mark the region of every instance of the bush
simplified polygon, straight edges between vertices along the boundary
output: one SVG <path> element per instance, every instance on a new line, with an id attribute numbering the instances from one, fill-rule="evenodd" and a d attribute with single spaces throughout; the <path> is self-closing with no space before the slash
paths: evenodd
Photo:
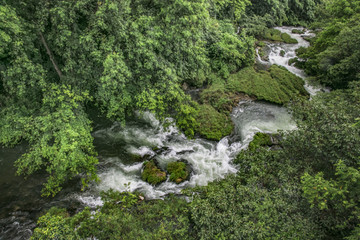
<path id="1" fill-rule="evenodd" d="M 271 138 L 270 138 L 269 134 L 259 132 L 257 133 L 256 133 L 253 139 L 250 143 L 248 147 L 248 148 L 250 151 L 254 151 L 255 150 L 261 146 L 271 146 L 272 144 Z"/>

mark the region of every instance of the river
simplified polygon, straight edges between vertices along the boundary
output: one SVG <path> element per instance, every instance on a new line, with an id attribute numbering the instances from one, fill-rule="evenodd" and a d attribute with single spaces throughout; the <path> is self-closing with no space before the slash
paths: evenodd
<path id="1" fill-rule="evenodd" d="M 91 185 L 85 192 L 81 192 L 78 178 L 67 183 L 62 192 L 52 199 L 40 198 L 41 184 L 45 177 L 41 172 L 26 180 L 15 175 L 14 161 L 27 149 L 26 143 L 13 148 L 0 148 L 0 201 L 1 205 L 0 216 L 0 239 L 28 239 L 31 235 L 37 218 L 47 209 L 53 206 L 66 207 L 70 212 L 74 213 L 85 206 L 96 207 L 102 204 L 99 192 L 110 188 L 121 191 L 129 190 L 142 192 L 147 199 L 161 198 L 170 193 L 180 193 L 183 188 L 206 184 L 213 180 L 223 178 L 228 174 L 236 173 L 237 169 L 232 163 L 232 159 L 243 149 L 247 147 L 256 132 L 274 133 L 278 130 L 294 130 L 296 126 L 286 108 L 266 103 L 249 101 L 242 101 L 233 111 L 231 116 L 235 126 L 234 133 L 230 136 L 225 137 L 218 142 L 204 140 L 199 138 L 189 140 L 173 125 L 166 128 L 150 113 L 139 114 L 138 119 L 129 123 L 124 127 L 117 123 L 108 124 L 108 123 L 95 122 L 93 137 L 99 160 L 98 172 L 100 179 L 99 183 Z M 154 156 L 162 167 L 171 162 L 184 159 L 191 164 L 193 172 L 189 180 L 178 185 L 167 181 L 155 187 L 141 180 L 141 173 L 142 163 L 130 161 L 133 154 Z M 270 49 L 269 62 L 262 62 L 262 64 L 275 64 L 282 65 L 295 74 L 304 78 L 304 73 L 300 70 L 288 65 L 286 61 L 295 56 L 295 49 L 301 46 L 307 47 L 308 43 L 304 40 L 300 34 L 291 34 L 291 27 L 276 28 L 288 33 L 300 42 L 296 44 L 268 43 Z M 319 89 L 306 84 L 306 88 L 311 94 L 315 94 Z M 281 58 L 280 50 L 285 50 L 286 54 Z M 163 150 L 158 152 L 154 148 Z"/>

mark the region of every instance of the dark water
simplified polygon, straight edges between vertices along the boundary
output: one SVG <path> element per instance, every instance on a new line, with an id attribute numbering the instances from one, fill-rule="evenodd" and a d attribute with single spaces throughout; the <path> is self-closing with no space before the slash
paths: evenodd
<path id="1" fill-rule="evenodd" d="M 13 148 L 8 148 L 0 147 L 0 232 L 0 239 L 29 239 L 35 226 L 36 219 L 47 209 L 51 208 L 53 206 L 66 207 L 74 211 L 81 205 L 71 201 L 71 194 L 80 190 L 79 180 L 75 179 L 68 182 L 64 188 L 64 191 L 54 198 L 45 198 L 41 197 L 42 184 L 45 179 L 45 173 L 38 173 L 26 179 L 16 175 L 16 170 L 13 163 L 24 153 L 26 152 L 27 146 L 26 144 L 21 144 Z"/>

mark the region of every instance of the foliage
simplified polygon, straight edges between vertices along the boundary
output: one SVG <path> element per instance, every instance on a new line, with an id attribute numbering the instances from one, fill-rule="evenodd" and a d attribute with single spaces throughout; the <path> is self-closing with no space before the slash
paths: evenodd
<path id="1" fill-rule="evenodd" d="M 184 181 L 189 177 L 189 173 L 186 164 L 183 162 L 172 162 L 167 165 L 167 170 L 170 175 L 170 181 L 177 182 L 175 183 L 180 183 Z"/>
<path id="2" fill-rule="evenodd" d="M 188 205 L 184 200 L 171 196 L 164 200 L 138 201 L 138 196 L 127 192 L 121 193 L 112 192 L 104 198 L 105 204 L 99 211 L 91 213 L 90 209 L 86 209 L 72 217 L 58 215 L 54 215 L 51 211 L 39 219 L 38 225 L 32 239 L 85 239 L 89 238 L 104 239 L 191 239 L 190 225 L 188 213 Z"/>
<path id="3" fill-rule="evenodd" d="M 359 40 L 360 27 L 359 23 L 360 16 L 359 1 L 355 0 L 346 0 L 342 1 L 332 1 L 327 5 L 327 9 L 329 16 L 322 21 L 323 29 L 318 35 L 316 39 L 306 53 L 299 57 L 307 59 L 305 66 L 305 69 L 308 74 L 315 75 L 323 83 L 333 88 L 346 88 L 351 81 L 359 81 L 359 65 L 354 63 L 359 61 L 360 57 L 359 52 Z"/>
<path id="4" fill-rule="evenodd" d="M 295 189 L 287 185 L 280 189 L 272 190 L 264 188 L 254 182 L 247 182 L 239 177 L 230 176 L 224 180 L 217 182 L 210 183 L 207 187 L 197 188 L 195 190 L 198 194 L 193 197 L 193 201 L 190 204 L 191 216 L 198 239 L 293 239 L 305 238 L 308 239 L 317 239 L 318 236 L 313 222 L 299 209 L 295 200 L 297 194 Z"/>
<path id="5" fill-rule="evenodd" d="M 88 181 L 97 179 L 95 165 L 98 161 L 95 157 L 96 155 L 93 144 L 93 139 L 90 133 L 91 129 L 90 122 L 86 117 L 81 108 L 81 104 L 89 98 L 88 93 L 79 94 L 67 86 L 50 85 L 47 92 L 44 92 L 43 105 L 36 116 L 26 115 L 27 111 L 14 107 L 5 109 L 1 111 L 1 132 L 0 143 L 10 145 L 24 139 L 31 144 L 30 150 L 15 162 L 18 174 L 30 175 L 41 169 L 45 169 L 49 176 L 46 183 L 44 184 L 43 195 L 54 195 L 61 190 L 61 184 L 82 172 L 88 173 L 83 179 L 84 186 Z M 14 112 L 18 117 L 14 119 Z"/>
<path id="6" fill-rule="evenodd" d="M 157 167 L 153 159 L 144 163 L 144 168 L 141 174 L 141 175 L 142 180 L 154 185 L 158 184 L 166 180 L 166 173 Z"/>
<path id="7" fill-rule="evenodd" d="M 189 137 L 193 137 L 198 126 L 196 119 L 197 105 L 184 92 L 180 86 L 184 83 L 199 87 L 205 84 L 209 75 L 224 79 L 242 67 L 251 64 L 254 56 L 253 39 L 243 34 L 239 36 L 235 32 L 233 22 L 242 16 L 249 1 L 220 0 L 212 1 L 205 0 L 155 1 L 142 0 L 108 1 L 83 0 L 75 1 L 26 0 L 12 1 L 4 0 L 0 7 L 0 85 L 1 129 L 0 134 L 1 144 L 12 146 L 24 140 L 29 142 L 30 151 L 17 161 L 18 173 L 27 175 L 42 170 L 47 170 L 49 177 L 44 189 L 44 195 L 55 195 L 61 188 L 61 184 L 77 175 L 85 176 L 84 183 L 95 178 L 96 154 L 92 147 L 91 124 L 86 113 L 90 106 L 103 114 L 108 118 L 125 124 L 127 118 L 132 117 L 136 110 L 153 112 L 161 120 L 170 116 L 174 118 L 178 127 Z"/>
<path id="8" fill-rule="evenodd" d="M 305 166 L 311 167 L 316 171 L 322 171 L 325 169 L 330 169 L 340 158 L 349 166 L 356 166 L 360 152 L 357 146 L 360 144 L 359 129 L 352 126 L 359 113 L 359 84 L 355 83 L 349 90 L 340 90 L 325 94 L 320 94 L 314 97 L 311 102 L 301 101 L 293 106 L 293 114 L 297 120 L 298 130 L 286 136 L 286 140 L 283 144 L 288 150 L 288 157 L 297 161 L 303 162 Z M 325 172 L 331 175 L 331 171 Z"/>
<path id="9" fill-rule="evenodd" d="M 234 127 L 230 117 L 225 114 L 217 112 L 212 106 L 205 104 L 199 105 L 199 110 L 196 116 L 197 121 L 199 125 L 195 131 L 207 139 L 212 140 L 219 140 L 225 136 L 230 135 Z"/>
<path id="10" fill-rule="evenodd" d="M 254 151 L 255 150 L 261 146 L 268 146 L 272 145 L 272 142 L 269 134 L 259 132 L 255 134 L 253 139 L 249 144 L 248 148 L 250 151 Z"/>
<path id="11" fill-rule="evenodd" d="M 80 239 L 80 237 L 73 229 L 69 220 L 68 215 L 65 209 L 60 209 L 53 207 L 44 215 L 39 218 L 37 222 L 37 228 L 35 229 L 31 239 L 36 240 L 43 240 L 52 239 L 67 240 Z"/>
<path id="12" fill-rule="evenodd" d="M 307 173 L 302 177 L 302 188 L 304 192 L 304 196 L 308 199 L 312 207 L 316 207 L 326 214 L 323 214 L 329 218 L 334 218 L 334 223 L 328 227 L 335 232 L 338 231 L 344 235 L 348 235 L 348 239 L 355 239 L 359 237 L 359 232 L 360 222 L 359 195 L 360 185 L 359 187 L 360 174 L 359 169 L 347 166 L 344 162 L 340 160 L 335 165 L 336 168 L 335 173 L 336 178 L 328 180 L 324 179 L 324 175 L 321 171 L 314 176 L 312 176 Z M 350 235 L 347 234 L 351 231 Z"/>

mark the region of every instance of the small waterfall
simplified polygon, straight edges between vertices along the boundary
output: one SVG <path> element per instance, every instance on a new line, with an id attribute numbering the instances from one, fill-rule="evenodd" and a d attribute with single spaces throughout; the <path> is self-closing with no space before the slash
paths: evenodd
<path id="1" fill-rule="evenodd" d="M 301 27 L 274 27 L 283 33 L 286 33 L 299 42 L 297 44 L 275 43 L 266 43 L 271 50 L 269 54 L 269 62 L 265 62 L 265 64 L 276 64 L 284 67 L 294 74 L 304 79 L 306 84 L 304 86 L 311 96 L 316 95 L 317 92 L 322 91 L 329 91 L 328 89 L 322 86 L 314 86 L 309 83 L 306 79 L 306 75 L 304 71 L 293 66 L 288 64 L 290 59 L 296 57 L 296 53 L 295 50 L 301 47 L 305 47 L 306 48 L 310 46 L 310 43 L 303 38 L 306 37 L 314 37 L 314 34 L 307 30 Z M 302 34 L 298 34 L 292 33 L 293 28 L 305 32 Z M 281 51 L 284 51 L 285 53 L 282 57 L 281 55 Z"/>

